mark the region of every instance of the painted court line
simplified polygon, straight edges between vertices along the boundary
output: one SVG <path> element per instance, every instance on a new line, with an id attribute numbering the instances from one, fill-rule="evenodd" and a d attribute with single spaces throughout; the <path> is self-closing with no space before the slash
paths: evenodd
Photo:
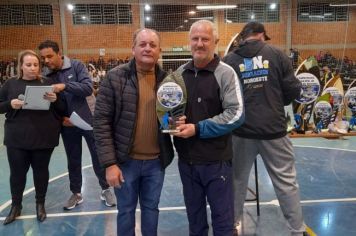
<path id="1" fill-rule="evenodd" d="M 47 217 L 50 218 L 74 216 L 83 216 L 111 214 L 117 214 L 118 210 L 105 210 L 103 211 L 99 211 L 77 212 L 71 212 L 61 213 L 47 214 Z M 356 202 L 356 198 L 345 198 L 341 199 L 330 199 L 308 200 L 304 200 L 300 202 L 303 204 L 324 203 L 339 202 Z M 294 145 L 294 147 L 300 147 L 320 149 L 324 149 L 344 151 L 351 152 L 356 152 L 356 150 L 328 147 L 313 146 L 303 145 Z M 160 211 L 175 211 L 184 210 L 187 208 L 183 207 L 168 207 L 160 208 Z M 267 202 L 261 202 L 260 205 L 272 205 L 279 206 L 279 203 L 277 199 Z M 17 218 L 19 219 L 35 219 L 37 215 L 24 215 Z M 11 205 L 11 200 L 7 201 L 7 202 L 0 206 L 0 212 L 6 208 Z M 49 180 L 49 183 L 54 181 L 69 174 L 67 172 Z M 311 228 L 307 227 L 307 231 L 309 235 L 316 236 L 316 235 Z M 34 186 L 24 192 L 24 196 L 35 190 L 34 189 Z M 256 203 L 245 203 L 245 206 L 251 206 L 256 205 Z M 92 165 L 88 165 L 81 168 L 84 169 L 92 167 Z M 4 220 L 6 217 L 0 217 L 0 220 Z M 136 213 L 140 211 L 140 209 L 136 209 Z M 0 145 L 0 148 L 2 148 L 2 145 Z"/>
<path id="2" fill-rule="evenodd" d="M 6 202 L 0 206 L 0 212 L 1 212 L 6 208 L 11 205 L 11 198 L 10 200 Z M 66 172 L 62 174 L 57 176 L 50 179 L 49 182 L 50 183 L 67 175 L 68 175 L 68 172 Z M 24 196 L 30 193 L 31 192 L 32 192 L 36 189 L 33 187 L 31 188 L 27 189 L 29 190 L 24 191 L 23 196 Z M 92 167 L 92 165 L 88 165 L 83 167 L 82 166 L 82 170 Z"/>
<path id="3" fill-rule="evenodd" d="M 308 148 L 323 149 L 336 150 L 350 152 L 356 152 L 356 150 L 346 149 L 341 148 L 327 147 L 314 146 L 304 145 L 292 145 L 295 147 L 304 147 Z"/>
<path id="4" fill-rule="evenodd" d="M 320 149 L 324 149 L 337 150 L 351 152 L 356 152 L 356 150 L 344 149 L 340 148 L 326 147 L 315 146 L 305 145 L 294 145 L 294 147 L 302 147 Z M 11 199 L 0 206 L 0 212 L 1 212 L 6 208 L 11 205 Z M 67 175 L 68 175 L 68 172 L 67 172 L 53 178 L 49 180 L 49 184 L 50 183 L 54 181 Z M 32 187 L 24 192 L 24 196 L 28 194 L 33 191 L 34 191 L 34 187 Z M 88 165 L 81 168 L 84 169 L 88 168 L 92 167 L 92 165 Z M 277 203 L 272 201 L 270 204 L 277 205 L 279 205 L 277 201 Z M 310 203 L 308 202 L 313 203 L 310 201 L 302 201 L 302 203 Z M 244 205 L 249 205 L 254 203 L 247 203 Z M 315 201 L 319 201 L 321 200 L 317 200 Z M 262 203 L 261 203 L 262 205 L 264 204 Z M 2 147 L 1 145 L 0 148 Z M 327 199 L 326 201 L 328 201 Z M 342 199 L 341 201 L 343 201 Z"/>
<path id="5" fill-rule="evenodd" d="M 306 228 L 306 232 L 311 236 L 317 236 L 317 235 L 311 228 L 307 226 Z"/>
<path id="6" fill-rule="evenodd" d="M 48 219 L 49 218 L 61 217 L 80 216 L 99 215 L 114 214 L 115 214 L 119 211 L 115 210 L 104 210 L 100 211 L 95 211 L 73 212 L 67 212 L 59 213 L 47 214 Z M 356 198 L 346 198 L 342 199 L 327 199 L 313 200 L 309 200 L 301 201 L 302 204 L 321 203 L 343 202 L 356 202 Z M 178 211 L 187 209 L 183 206 L 179 206 L 181 207 L 165 207 L 159 208 L 161 212 L 174 211 Z M 273 201 L 265 202 L 261 202 L 260 205 L 272 205 L 279 206 L 278 201 L 279 200 L 271 200 Z M 23 215 L 17 218 L 18 219 L 31 219 L 36 218 L 36 215 Z M 246 203 L 245 206 L 251 206 L 256 205 L 256 203 Z M 6 218 L 4 217 L 0 217 L 0 220 L 4 220 Z M 136 212 L 140 212 L 140 209 L 136 209 Z"/>

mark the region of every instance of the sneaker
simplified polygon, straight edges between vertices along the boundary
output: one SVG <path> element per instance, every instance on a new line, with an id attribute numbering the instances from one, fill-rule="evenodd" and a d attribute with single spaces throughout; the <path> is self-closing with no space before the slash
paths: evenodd
<path id="1" fill-rule="evenodd" d="M 234 228 L 237 236 L 239 232 L 240 234 L 241 232 L 241 221 L 237 221 L 239 222 L 235 222 L 234 227 Z"/>
<path id="2" fill-rule="evenodd" d="M 100 198 L 104 201 L 106 206 L 111 207 L 115 206 L 116 204 L 115 198 L 110 190 L 110 188 L 107 189 L 103 190 L 102 190 Z"/>
<path id="3" fill-rule="evenodd" d="M 64 207 L 62 208 L 65 210 L 70 210 L 74 208 L 78 205 L 82 203 L 83 201 L 82 194 L 80 193 L 75 193 L 77 194 L 72 194 L 71 196 Z"/>

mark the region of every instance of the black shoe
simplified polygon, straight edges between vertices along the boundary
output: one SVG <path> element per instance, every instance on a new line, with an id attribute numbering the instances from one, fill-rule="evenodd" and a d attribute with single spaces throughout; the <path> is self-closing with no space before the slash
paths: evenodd
<path id="1" fill-rule="evenodd" d="M 44 205 L 44 203 L 36 203 L 36 209 L 37 219 L 38 221 L 43 222 L 47 217 Z"/>
<path id="2" fill-rule="evenodd" d="M 21 215 L 21 212 L 22 206 L 18 205 L 14 205 L 16 206 L 12 206 L 8 215 L 5 219 L 3 223 L 5 225 L 6 225 L 14 221 L 16 218 L 17 217 Z"/>

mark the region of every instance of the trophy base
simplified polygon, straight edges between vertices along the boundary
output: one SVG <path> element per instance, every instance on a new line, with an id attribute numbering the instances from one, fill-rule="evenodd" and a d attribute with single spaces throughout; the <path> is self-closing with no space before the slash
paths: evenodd
<path id="1" fill-rule="evenodd" d="M 172 129 L 170 130 L 161 130 L 162 133 L 167 133 L 172 134 L 173 133 L 177 133 L 180 131 L 176 129 Z"/>

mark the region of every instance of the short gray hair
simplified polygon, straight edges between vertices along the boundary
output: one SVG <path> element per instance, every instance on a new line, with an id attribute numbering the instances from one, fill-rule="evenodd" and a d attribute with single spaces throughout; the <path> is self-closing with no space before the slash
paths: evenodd
<path id="1" fill-rule="evenodd" d="M 192 29 L 197 26 L 200 25 L 208 25 L 212 28 L 213 34 L 215 40 L 219 39 L 218 36 L 217 30 L 213 22 L 212 22 L 208 20 L 199 20 L 195 22 L 191 25 L 189 33 L 189 35 L 191 35 Z"/>
<path id="2" fill-rule="evenodd" d="M 140 32 L 144 31 L 148 31 L 152 32 L 157 35 L 159 42 L 159 43 L 161 42 L 161 38 L 159 33 L 156 30 L 148 28 L 139 28 L 141 29 L 137 29 L 133 34 L 133 38 L 132 42 L 134 47 L 136 44 L 137 37 Z"/>

